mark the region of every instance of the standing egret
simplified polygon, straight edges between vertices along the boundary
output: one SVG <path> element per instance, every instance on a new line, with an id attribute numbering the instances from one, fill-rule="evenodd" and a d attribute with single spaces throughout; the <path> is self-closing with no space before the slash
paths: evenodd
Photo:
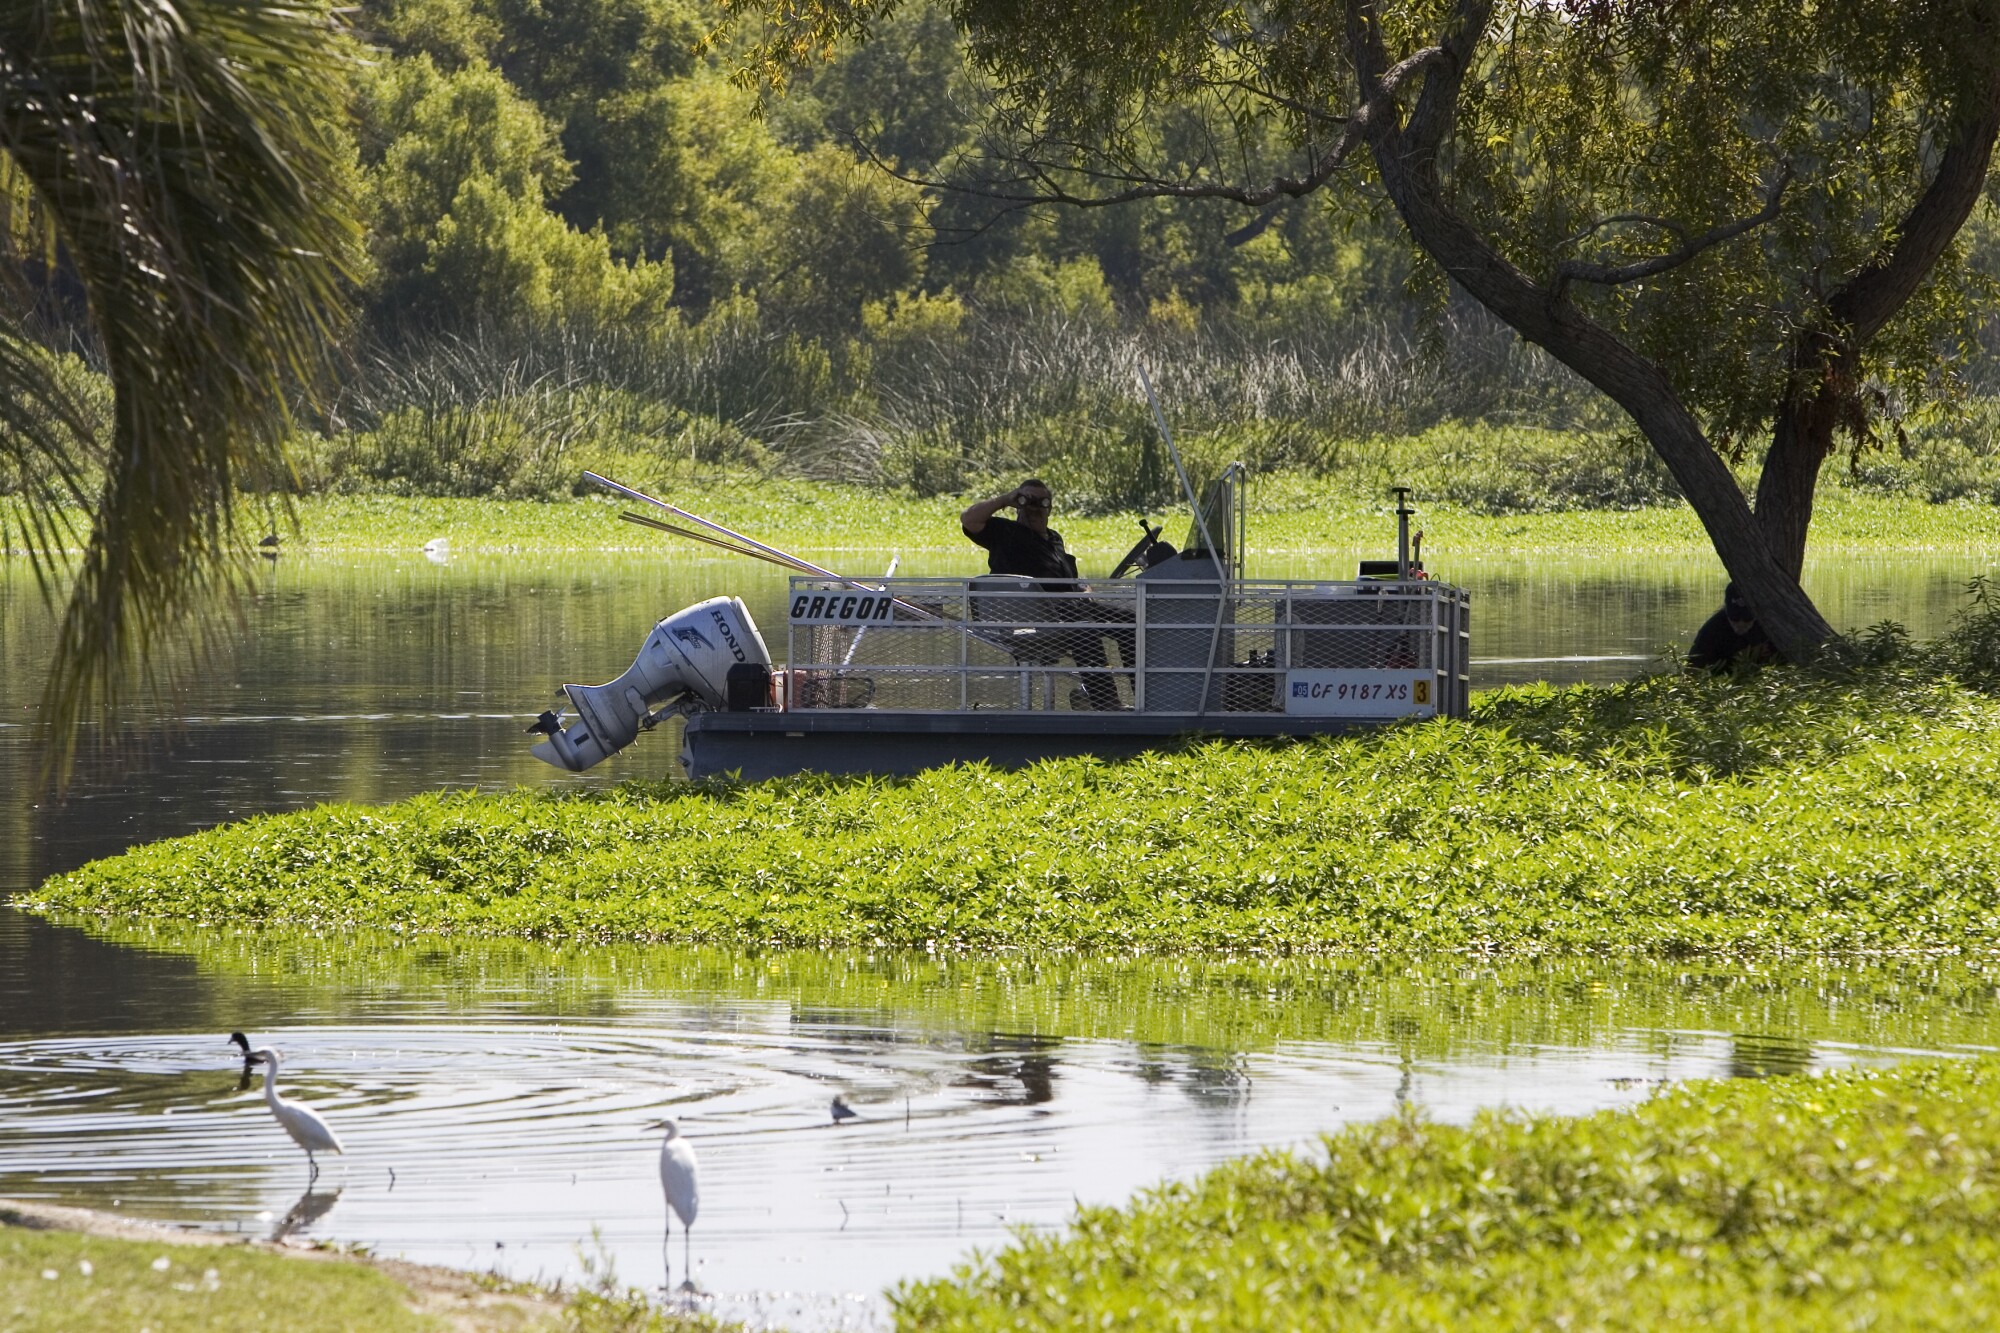
<path id="1" fill-rule="evenodd" d="M 673 1120 L 667 1118 L 650 1127 L 666 1131 L 659 1158 L 660 1178 L 670 1211 L 666 1227 L 666 1239 L 670 1241 L 672 1216 L 678 1216 L 684 1228 L 684 1264 L 687 1284 L 692 1287 L 691 1252 L 691 1228 L 697 1215 L 699 1199 L 698 1167 L 694 1150 Z"/>
<path id="2" fill-rule="evenodd" d="M 275 1118 L 297 1144 L 307 1153 L 310 1170 L 309 1181 L 317 1179 L 318 1171 L 315 1154 L 321 1150 L 341 1154 L 344 1150 L 332 1129 L 318 1113 L 300 1102 L 280 1097 L 275 1090 L 275 1081 L 280 1069 L 282 1054 L 277 1048 L 261 1047 L 249 1053 L 248 1062 L 264 1064 L 264 1098 Z"/>

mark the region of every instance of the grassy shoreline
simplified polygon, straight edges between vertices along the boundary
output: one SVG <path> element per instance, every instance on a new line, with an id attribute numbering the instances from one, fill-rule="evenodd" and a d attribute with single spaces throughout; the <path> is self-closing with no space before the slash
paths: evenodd
<path id="1" fill-rule="evenodd" d="M 1222 1166 L 1197 1181 L 1150 1190 L 1123 1208 L 1084 1208 L 1064 1234 L 1021 1236 L 999 1253 L 974 1259 L 944 1281 L 906 1284 L 893 1295 L 900 1330 L 1017 1330 L 1083 1328 L 1380 1329 L 1982 1329 L 1990 1326 L 2000 1278 L 2000 1060 L 1989 1058 L 1807 1076 L 1677 1085 L 1635 1109 L 1574 1118 L 1486 1114 L 1465 1128 L 1391 1119 L 1326 1137 L 1322 1154 L 1268 1153 Z"/>
<path id="2" fill-rule="evenodd" d="M 1332 952 L 1717 956 L 2000 953 L 2000 849 L 1988 835 L 2000 806 L 2000 702 L 1944 678 L 1884 671 L 1838 680 L 1775 670 L 1746 681 L 1660 677 L 1607 688 L 1517 688 L 1480 696 L 1475 718 L 1286 746 L 1213 743 L 1121 763 L 1066 759 L 1017 773 L 954 767 L 903 780 L 802 777 L 759 784 L 632 783 L 599 791 L 430 794 L 378 809 L 339 805 L 249 820 L 133 850 L 47 881 L 24 906 L 88 914 L 551 938 L 646 939 L 765 948 L 851 946 L 930 950 Z"/>
<path id="3" fill-rule="evenodd" d="M 441 1328 L 460 1333 L 726 1333 L 736 1325 L 653 1309 L 637 1291 L 622 1291 L 610 1277 L 593 1288 L 570 1292 L 428 1265 L 378 1258 L 361 1251 L 252 1240 L 149 1223 L 98 1211 L 0 1199 L 0 1324 L 11 1333 L 127 1333 L 132 1329 L 185 1330 L 227 1328 L 244 1333 L 343 1333 L 364 1328 L 382 1333 L 430 1333 Z"/>
<path id="4" fill-rule="evenodd" d="M 276 506 L 261 517 L 254 500 L 243 501 L 246 531 L 267 520 L 289 554 L 316 557 L 415 550 L 441 537 L 460 555 L 693 550 L 618 520 L 622 503 L 605 496 L 555 502 L 361 495 L 308 497 L 295 501 L 296 529 Z M 663 497 L 783 547 L 825 554 L 883 555 L 890 551 L 964 554 L 956 516 L 973 495 L 928 497 L 841 484 L 746 476 L 708 478 L 660 492 Z M 1488 514 L 1427 501 L 1417 496 L 1432 564 L 1546 555 L 1712 557 L 1712 546 L 1684 504 L 1637 509 Z M 1989 555 L 2000 546 L 2000 505 L 1966 502 L 1942 504 L 1832 489 L 1820 501 L 1812 533 L 1811 557 L 1923 554 Z M 1379 554 L 1395 543 L 1393 500 L 1359 498 L 1336 484 L 1297 474 L 1280 474 L 1253 481 L 1249 537 L 1252 563 Z M 1088 566 L 1117 558 L 1137 532 L 1134 514 L 1087 515 L 1058 511 L 1057 525 Z M 1186 516 L 1176 508 L 1149 511 L 1148 518 L 1168 518 L 1168 537 L 1178 543 Z"/>
<path id="5" fill-rule="evenodd" d="M 603 550 L 658 551 L 675 543 L 617 520 L 621 502 L 595 498 L 564 503 L 325 496 L 300 503 L 300 535 L 307 553 L 411 549 L 439 536 L 465 551 Z M 963 552 L 957 514 L 974 496 L 916 496 L 829 483 L 746 479 L 692 485 L 661 496 L 782 547 L 873 554 L 888 550 Z M 1640 509 L 1491 515 L 1423 502 L 1420 517 L 1435 559 L 1541 554 L 1710 555 L 1713 547 L 1685 505 Z M 2000 547 L 2000 505 L 1946 504 L 1834 491 L 1820 504 L 1813 532 L 1812 554 L 1989 553 Z M 1393 500 L 1366 501 L 1314 479 L 1285 474 L 1253 482 L 1250 539 L 1253 556 L 1279 560 L 1393 548 Z M 1120 554 L 1136 532 L 1135 516 L 1060 514 L 1058 524 L 1072 549 Z M 1166 510 L 1170 539 L 1178 541 L 1185 516 Z"/>

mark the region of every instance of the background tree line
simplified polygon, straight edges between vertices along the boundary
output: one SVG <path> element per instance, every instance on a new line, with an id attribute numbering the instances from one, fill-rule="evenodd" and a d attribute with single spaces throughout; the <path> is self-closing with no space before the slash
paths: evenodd
<path id="1" fill-rule="evenodd" d="M 1673 478 L 1602 398 L 1463 297 L 1413 250 L 1390 210 L 1285 198 L 1250 214 L 1229 200 L 1154 198 L 1111 209 L 1015 208 L 988 196 L 1013 166 L 1005 90 L 967 58 L 966 38 L 942 4 L 905 4 L 874 20 L 869 38 L 790 71 L 780 96 L 744 84 L 753 49 L 711 0 L 370 0 L 350 18 L 357 68 L 346 113 L 327 125 L 348 159 L 366 246 L 333 397 L 300 420 L 289 487 L 517 497 L 568 493 L 587 465 L 658 483 L 689 467 L 744 466 L 943 492 L 981 485 L 996 471 L 1038 470 L 1093 507 L 1143 507 L 1172 499 L 1159 444 L 1133 392 L 1133 363 L 1145 359 L 1198 454 L 1329 473 L 1371 488 L 1396 469 L 1440 497 L 1488 509 L 1631 506 L 1673 498 Z M 1846 483 L 1940 499 L 2000 500 L 2000 447 L 1983 411 L 1914 415 L 1888 448 L 1857 452 Z M 1121 127 L 1157 171 L 1193 170 L 1215 152 L 1215 131 L 1200 109 L 1159 98 Z M 1249 176 L 1284 167 L 1284 127 L 1250 125 L 1235 147 Z M 1983 209 L 1966 235 L 1975 253 L 2000 255 L 2000 229 Z M 21 469 L 0 463 L 0 488 L 19 489 Z M 79 304 L 41 305 L 82 327 Z M 977 188 L 961 193 L 916 183 L 955 179 Z M 1967 382 L 1983 387 L 1984 346 Z"/>

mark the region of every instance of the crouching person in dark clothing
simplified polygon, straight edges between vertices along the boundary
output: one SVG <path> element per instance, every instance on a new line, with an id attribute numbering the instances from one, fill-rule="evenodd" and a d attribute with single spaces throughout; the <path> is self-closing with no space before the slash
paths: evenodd
<path id="1" fill-rule="evenodd" d="M 1030 478 L 1012 491 L 973 504 L 961 513 L 961 525 L 966 537 L 987 551 L 990 573 L 1034 578 L 1042 591 L 1052 593 L 1082 592 L 1075 560 L 1066 550 L 1060 533 L 1049 526 L 1053 500 L 1051 488 L 1039 478 Z M 1091 709 L 1102 711 L 1118 710 L 1121 705 L 1105 652 L 1104 637 L 1108 632 L 1119 646 L 1128 668 L 1134 652 L 1132 631 L 1062 630 L 1061 650 L 1078 666 Z M 1036 601 L 1033 616 L 1052 621 L 1094 621 L 1119 618 L 1110 607 L 1080 597 L 1053 597 Z M 998 513 L 1011 506 L 1018 516 L 1011 520 Z"/>
<path id="2" fill-rule="evenodd" d="M 1726 672 L 1739 662 L 1760 665 L 1774 657 L 1774 648 L 1747 602 L 1732 583 L 1725 588 L 1723 608 L 1712 616 L 1697 632 L 1687 658 L 1687 669 Z"/>

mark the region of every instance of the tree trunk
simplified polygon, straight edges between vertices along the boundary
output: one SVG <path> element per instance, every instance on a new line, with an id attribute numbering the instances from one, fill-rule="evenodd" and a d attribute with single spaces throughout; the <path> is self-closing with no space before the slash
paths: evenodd
<path id="1" fill-rule="evenodd" d="M 1894 243 L 1829 297 L 1823 322 L 1802 332 L 1793 347 L 1787 393 L 1777 412 L 1771 447 L 1759 479 L 1755 515 L 1775 558 L 1795 580 L 1802 571 L 1818 476 L 1834 447 L 1834 432 L 1843 419 L 1859 422 L 1866 405 L 1858 403 L 1861 350 L 1908 301 L 1960 231 L 1982 191 L 2000 128 L 2000 56 L 1995 56 L 1980 85 L 1968 91 L 1932 180 L 1896 227 Z M 2000 17 L 1992 4 L 1981 4 L 1968 15 L 1968 24 L 1985 31 L 1962 35 L 1991 53 Z"/>
<path id="2" fill-rule="evenodd" d="M 1491 13 L 1492 0 L 1460 0 L 1452 23 L 1405 126 L 1393 105 L 1369 108 L 1364 129 L 1384 187 L 1412 237 L 1458 284 L 1529 340 L 1543 347 L 1610 397 L 1628 413 L 1670 469 L 1730 574 L 1779 652 L 1792 661 L 1804 661 L 1835 635 L 1831 627 L 1773 552 L 1736 481 L 1659 367 L 1508 262 L 1446 204 L 1434 169 L 1437 150 L 1447 134 L 1461 84 Z M 1366 103 L 1389 64 L 1370 0 L 1349 0 L 1349 45 Z"/>
<path id="3" fill-rule="evenodd" d="M 1834 420 L 1822 393 L 1801 398 L 1796 395 L 1780 405 L 1771 444 L 1757 482 L 1755 517 L 1776 562 L 1795 580 L 1801 577 L 1817 482 L 1824 461 L 1833 450 Z"/>

